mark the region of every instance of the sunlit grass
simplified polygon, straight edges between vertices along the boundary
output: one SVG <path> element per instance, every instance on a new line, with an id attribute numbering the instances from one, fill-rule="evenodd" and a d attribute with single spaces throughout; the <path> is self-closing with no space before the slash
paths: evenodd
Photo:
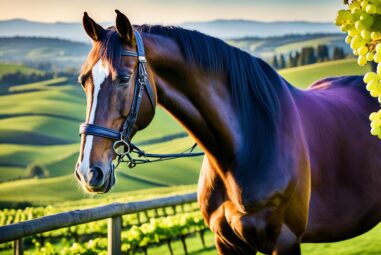
<path id="1" fill-rule="evenodd" d="M 335 76 L 354 75 L 363 75 L 370 70 L 370 66 L 360 67 L 357 63 L 356 59 L 343 59 L 345 60 L 340 60 L 320 63 L 292 68 L 281 70 L 279 73 L 294 86 L 301 88 L 306 88 L 314 82 L 318 80 L 323 78 Z"/>

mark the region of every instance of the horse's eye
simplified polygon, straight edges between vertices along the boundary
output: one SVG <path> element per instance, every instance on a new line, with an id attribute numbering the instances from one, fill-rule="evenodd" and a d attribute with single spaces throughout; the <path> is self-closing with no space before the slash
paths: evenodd
<path id="1" fill-rule="evenodd" d="M 130 77 L 130 75 L 126 75 L 118 77 L 119 85 L 122 86 L 127 86 L 130 80 L 131 75 Z"/>

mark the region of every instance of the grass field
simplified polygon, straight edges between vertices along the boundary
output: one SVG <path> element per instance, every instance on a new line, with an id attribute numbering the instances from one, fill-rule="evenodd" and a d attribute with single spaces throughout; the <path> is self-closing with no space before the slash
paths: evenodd
<path id="1" fill-rule="evenodd" d="M 5 74 L 10 73 L 14 73 L 19 72 L 27 74 L 35 73 L 37 74 L 41 74 L 44 72 L 42 71 L 19 64 L 8 64 L 0 63 L 0 77 Z"/>
<path id="2" fill-rule="evenodd" d="M 358 66 L 356 59 L 345 59 L 343 60 L 333 61 L 314 64 L 310 65 L 286 69 L 279 72 L 283 77 L 296 87 L 302 88 L 306 88 L 313 83 L 318 80 L 327 77 L 335 76 L 354 75 L 363 75 L 370 70 L 370 66 L 362 67 Z"/>

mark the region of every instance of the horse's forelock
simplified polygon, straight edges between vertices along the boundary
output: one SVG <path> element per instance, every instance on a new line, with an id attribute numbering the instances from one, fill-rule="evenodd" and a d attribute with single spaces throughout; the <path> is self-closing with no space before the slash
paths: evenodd
<path id="1" fill-rule="evenodd" d="M 122 50 L 123 48 L 122 42 L 114 27 L 109 27 L 105 32 L 101 41 L 97 42 L 94 42 L 92 50 L 91 50 L 85 63 L 83 64 L 80 75 L 82 76 L 90 73 L 94 65 L 100 60 L 101 60 L 107 64 L 112 74 L 116 74 L 116 70 L 120 63 Z"/>

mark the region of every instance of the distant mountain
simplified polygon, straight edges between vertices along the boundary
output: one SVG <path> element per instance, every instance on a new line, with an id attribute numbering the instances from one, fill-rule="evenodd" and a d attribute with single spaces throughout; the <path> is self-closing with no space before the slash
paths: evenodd
<path id="1" fill-rule="evenodd" d="M 225 39 L 228 38 L 234 38 L 249 37 L 253 36 L 258 37 L 281 36 L 287 34 L 320 33 L 337 33 L 339 30 L 331 23 L 301 22 L 263 22 L 248 20 L 216 20 L 207 22 L 191 22 L 177 25 L 189 29 L 197 30 L 207 34 Z M 77 41 L 87 42 L 89 41 L 80 23 L 65 23 L 61 22 L 53 23 L 48 23 L 36 22 L 20 19 L 6 20 L 0 22 L 0 37 L 24 36 L 45 37 L 51 37 Z M 109 26 L 113 23 L 101 23 L 105 27 Z"/>
<path id="2" fill-rule="evenodd" d="M 264 22 L 248 20 L 214 20 L 216 21 L 202 22 L 191 22 L 182 24 L 181 26 L 188 29 L 195 29 L 204 33 L 212 35 L 216 37 L 225 38 L 223 39 L 230 38 L 255 37 L 260 37 L 281 36 L 291 34 L 299 34 L 330 33 L 338 33 L 339 29 L 332 23 L 304 22 L 305 21 L 285 22 L 281 21 L 277 22 Z"/>

